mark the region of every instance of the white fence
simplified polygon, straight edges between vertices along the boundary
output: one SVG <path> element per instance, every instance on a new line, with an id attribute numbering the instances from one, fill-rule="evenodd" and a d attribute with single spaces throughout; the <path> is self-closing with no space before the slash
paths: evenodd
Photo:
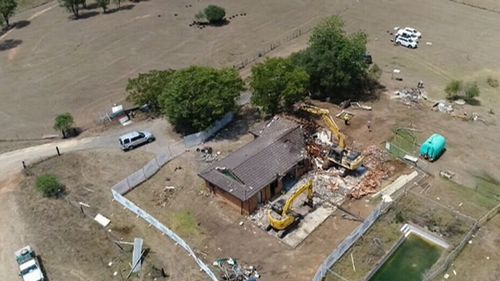
<path id="1" fill-rule="evenodd" d="M 382 201 L 376 208 L 364 221 L 361 225 L 352 232 L 325 260 L 321 266 L 320 266 L 312 280 L 315 281 L 322 281 L 325 277 L 329 269 L 345 254 L 360 237 L 366 233 L 366 232 L 380 216 L 387 211 L 391 204 L 390 202 L 386 202 Z"/>
<path id="2" fill-rule="evenodd" d="M 115 200 L 122 205 L 135 214 L 140 217 L 173 240 L 178 245 L 184 249 L 195 261 L 202 270 L 214 281 L 218 281 L 217 277 L 203 261 L 199 259 L 189 245 L 179 236 L 148 213 L 140 208 L 131 201 L 124 197 L 123 195 L 152 176 L 164 165 L 169 162 L 170 158 L 167 154 L 163 154 L 150 161 L 144 167 L 128 176 L 127 178 L 119 182 L 111 188 L 112 195 Z"/>
<path id="3" fill-rule="evenodd" d="M 213 126 L 203 131 L 189 135 L 185 136 L 184 139 L 184 143 L 187 148 L 199 145 L 206 141 L 206 140 L 214 135 L 228 124 L 234 119 L 234 114 L 235 113 L 231 112 L 226 114 L 223 118 L 215 122 Z"/>

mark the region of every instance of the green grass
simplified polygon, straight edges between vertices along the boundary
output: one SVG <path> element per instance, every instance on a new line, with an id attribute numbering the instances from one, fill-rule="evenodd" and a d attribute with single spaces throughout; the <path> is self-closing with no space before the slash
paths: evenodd
<path id="1" fill-rule="evenodd" d="M 170 225 L 176 233 L 182 236 L 196 236 L 201 234 L 200 228 L 199 228 L 197 219 L 189 212 L 185 211 L 182 212 L 172 213 L 170 217 Z"/>
<path id="2" fill-rule="evenodd" d="M 476 185 L 475 190 L 483 194 L 488 197 L 492 197 L 495 198 L 500 201 L 500 181 L 494 178 L 487 174 L 485 174 L 481 176 L 476 176 L 476 181 L 477 181 Z"/>
<path id="3" fill-rule="evenodd" d="M 416 155 L 418 150 L 418 145 L 416 141 L 416 137 L 413 132 L 406 130 L 403 129 L 395 131 L 394 130 L 394 134 L 391 140 L 391 148 L 390 153 L 397 157 L 403 157 L 407 154 Z"/>

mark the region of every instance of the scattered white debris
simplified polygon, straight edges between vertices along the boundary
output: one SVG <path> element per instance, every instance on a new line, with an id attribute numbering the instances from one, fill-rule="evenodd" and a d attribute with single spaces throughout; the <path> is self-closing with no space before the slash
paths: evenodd
<path id="1" fill-rule="evenodd" d="M 454 269 L 453 271 L 454 275 L 457 275 L 456 271 Z"/>
<path id="2" fill-rule="evenodd" d="M 113 263 L 111 260 L 108 264 L 109 268 L 110 267 L 114 264 Z"/>
<path id="3" fill-rule="evenodd" d="M 239 224 L 241 226 L 245 223 L 242 221 L 240 221 Z"/>
<path id="4" fill-rule="evenodd" d="M 431 46 L 432 46 L 432 42 L 428 42 L 430 41 L 426 42 L 426 45 Z"/>
<path id="5" fill-rule="evenodd" d="M 165 186 L 165 188 L 163 189 L 168 190 L 172 190 L 176 188 L 175 186 Z"/>
<path id="6" fill-rule="evenodd" d="M 440 197 L 436 197 L 436 200 L 440 201 Z"/>
<path id="7" fill-rule="evenodd" d="M 113 276 L 117 276 L 118 274 L 118 272 L 116 270 L 113 274 Z"/>
<path id="8" fill-rule="evenodd" d="M 98 213 L 94 219 L 94 220 L 100 224 L 104 227 L 108 226 L 110 222 L 110 220 L 102 215 Z"/>
<path id="9" fill-rule="evenodd" d="M 489 260 L 491 258 L 488 256 L 487 255 L 486 260 Z"/>
<path id="10" fill-rule="evenodd" d="M 472 240 L 470 240 L 469 239 L 468 244 L 472 244 Z"/>
<path id="11" fill-rule="evenodd" d="M 444 275 L 445 280 L 446 279 L 448 279 L 450 275 L 447 273 Z"/>

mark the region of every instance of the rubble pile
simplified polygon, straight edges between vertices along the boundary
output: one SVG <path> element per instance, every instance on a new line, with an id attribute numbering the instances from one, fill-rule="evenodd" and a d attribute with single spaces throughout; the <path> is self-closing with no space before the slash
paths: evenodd
<path id="1" fill-rule="evenodd" d="M 175 191 L 175 187 L 173 186 L 166 186 L 161 190 L 156 190 L 153 192 L 154 196 L 153 202 L 158 206 L 161 207 L 165 207 L 168 202 L 173 196 Z"/>
<path id="2" fill-rule="evenodd" d="M 201 159 L 206 162 L 209 163 L 213 162 L 218 160 L 218 156 L 220 155 L 220 152 L 214 153 L 212 147 L 206 147 L 202 148 L 197 148 L 196 151 L 201 153 Z"/>
<path id="3" fill-rule="evenodd" d="M 399 90 L 394 92 L 394 98 L 399 98 L 406 105 L 412 105 L 420 103 L 422 100 L 426 100 L 427 99 L 427 95 L 426 95 L 424 90 L 420 88 L 405 88 L 401 90 Z"/>
<path id="4" fill-rule="evenodd" d="M 368 169 L 365 175 L 362 179 L 360 183 L 354 188 L 350 194 L 351 197 L 355 199 L 359 199 L 366 195 L 375 193 L 381 185 L 382 180 L 386 179 L 394 173 L 395 167 L 389 164 L 388 165 L 386 154 L 380 149 L 374 145 L 371 145 L 364 150 L 365 160 L 364 164 Z"/>
<path id="5" fill-rule="evenodd" d="M 254 266 L 247 266 L 239 264 L 237 260 L 233 258 L 221 258 L 214 261 L 213 265 L 217 267 L 220 272 L 220 276 L 222 280 L 233 281 L 256 281 L 261 277 Z"/>

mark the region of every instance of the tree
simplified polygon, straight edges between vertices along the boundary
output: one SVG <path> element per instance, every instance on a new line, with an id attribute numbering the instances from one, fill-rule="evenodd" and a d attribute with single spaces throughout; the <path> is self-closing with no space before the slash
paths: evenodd
<path id="1" fill-rule="evenodd" d="M 305 70 L 294 65 L 289 59 L 279 58 L 271 58 L 252 67 L 252 74 L 250 84 L 253 92 L 252 99 L 252 104 L 262 107 L 263 112 L 273 115 L 279 112 L 290 109 L 294 103 L 304 100 L 306 96 L 306 92 L 309 81 L 309 76 Z"/>
<path id="2" fill-rule="evenodd" d="M 154 112 L 159 112 L 160 108 L 158 98 L 161 94 L 164 88 L 166 88 L 171 76 L 171 74 L 175 72 L 172 70 L 160 71 L 154 70 L 147 73 L 142 73 L 138 75 L 138 77 L 128 80 L 128 84 L 126 89 L 129 95 L 126 99 L 138 106 L 148 105 L 150 109 Z"/>
<path id="3" fill-rule="evenodd" d="M 84 4 L 84 0 L 59 0 L 61 6 L 65 7 L 69 12 L 73 13 L 74 16 L 77 20 L 79 17 L 79 13 L 80 5 L 82 5 Z"/>
<path id="4" fill-rule="evenodd" d="M 8 29 L 9 25 L 10 27 L 10 23 L 9 21 L 10 17 L 14 14 L 16 7 L 17 9 L 17 4 L 16 0 L 0 0 L 0 12 L 1 18 L 0 22 L 4 21 Z"/>
<path id="5" fill-rule="evenodd" d="M 39 176 L 36 181 L 36 188 L 46 197 L 55 197 L 62 193 L 64 190 L 64 185 L 62 185 L 59 181 L 56 176 L 48 174 L 40 176 Z"/>
<path id="6" fill-rule="evenodd" d="M 301 66 L 307 71 L 310 76 L 309 88 L 314 96 L 322 98 L 328 97 L 333 98 L 338 98 L 337 94 L 355 93 L 364 86 L 367 78 L 367 73 L 368 65 L 365 60 L 367 37 L 365 33 L 360 32 L 349 35 L 347 35 L 343 29 L 344 25 L 340 18 L 333 16 L 322 21 L 319 25 L 315 27 L 309 41 L 309 47 L 303 51 L 292 55 L 292 59 L 297 65 Z"/>
<path id="7" fill-rule="evenodd" d="M 62 132 L 63 138 L 66 138 L 66 132 L 71 128 L 74 123 L 74 121 L 72 115 L 69 113 L 65 113 L 57 116 L 55 119 L 54 127 L 52 127 L 56 130 L 60 130 Z"/>
<path id="8" fill-rule="evenodd" d="M 237 71 L 233 69 L 225 69 L 219 70 L 208 67 L 193 66 L 186 69 L 174 71 L 171 76 L 159 99 L 161 111 L 177 129 L 187 132 L 197 131 L 205 129 L 221 118 L 227 113 L 236 110 L 236 99 L 244 89 L 244 84 Z"/>
<path id="9" fill-rule="evenodd" d="M 213 5 L 209 5 L 204 9 L 204 13 L 205 17 L 209 22 L 211 24 L 216 24 L 220 23 L 224 20 L 225 14 L 225 9 L 219 6 Z"/>
<path id="10" fill-rule="evenodd" d="M 110 0 L 96 0 L 97 6 L 101 7 L 102 8 L 104 13 L 106 13 L 108 5 L 110 4 Z"/>

